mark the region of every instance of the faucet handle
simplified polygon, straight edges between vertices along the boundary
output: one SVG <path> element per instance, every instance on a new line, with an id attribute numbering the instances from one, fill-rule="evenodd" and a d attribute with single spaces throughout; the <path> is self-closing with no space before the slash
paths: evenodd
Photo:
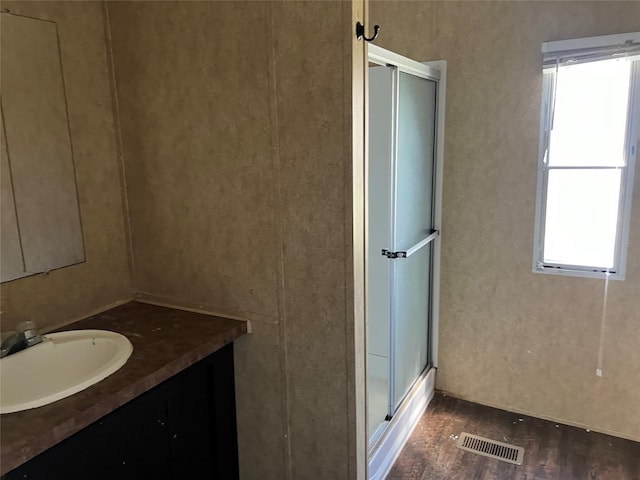
<path id="1" fill-rule="evenodd" d="M 16 324 L 16 332 L 5 339 L 2 342 L 0 346 L 0 358 L 4 358 L 6 356 L 37 344 L 43 342 L 44 339 L 37 331 L 35 323 L 31 321 L 24 321 Z"/>
<path id="2" fill-rule="evenodd" d="M 22 335 L 27 346 L 28 347 L 32 346 L 43 341 L 43 337 L 39 334 L 37 330 L 36 325 L 33 321 L 24 321 L 17 324 L 16 329 L 19 332 L 17 333 Z"/>
<path id="3" fill-rule="evenodd" d="M 17 333 L 18 332 L 26 332 L 30 330 L 37 330 L 37 328 L 35 322 L 28 320 L 25 321 L 22 321 L 17 324 L 15 328 Z"/>

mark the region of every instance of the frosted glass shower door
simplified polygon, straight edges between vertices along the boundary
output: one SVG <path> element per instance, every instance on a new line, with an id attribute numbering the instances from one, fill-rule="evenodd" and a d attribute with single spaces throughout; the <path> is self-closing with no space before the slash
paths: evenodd
<path id="1" fill-rule="evenodd" d="M 434 180 L 436 99 L 437 85 L 435 81 L 400 72 L 398 78 L 397 125 L 397 140 L 395 165 L 394 238 L 392 250 L 407 254 L 392 261 L 392 326 L 393 401 L 391 411 L 395 411 L 413 384 L 429 362 L 429 322 L 431 294 L 431 256 L 433 242 L 437 234 L 433 228 L 433 198 Z"/>
<path id="2" fill-rule="evenodd" d="M 370 192 L 367 221 L 367 243 L 368 247 L 367 272 L 367 291 L 368 343 L 367 362 L 368 426 L 369 434 L 373 435 L 388 418 L 390 387 L 390 306 L 391 262 L 379 253 L 392 242 L 392 227 L 390 221 L 392 208 L 391 181 L 393 170 L 391 160 L 393 156 L 393 135 L 394 69 L 387 66 L 369 67 L 369 88 L 370 92 L 369 109 L 369 117 L 376 120 L 369 123 L 369 170 L 368 187 Z"/>
<path id="3" fill-rule="evenodd" d="M 433 397 L 435 388 L 438 351 L 439 283 L 441 239 L 440 234 L 441 212 L 446 76 L 446 61 L 421 63 L 369 43 L 368 48 L 368 118 L 365 204 L 366 302 L 367 353 L 366 357 L 369 479 L 385 479 L 393 460 L 406 442 L 418 419 Z"/>
<path id="4" fill-rule="evenodd" d="M 441 104 L 444 94 L 440 87 L 441 71 L 371 45 L 369 49 L 368 150 L 366 231 L 367 401 L 369 442 L 373 452 L 383 452 L 375 447 L 403 431 L 413 411 L 428 402 L 432 395 L 435 382 L 435 341 L 431 337 L 431 328 L 437 328 L 437 293 L 438 279 L 440 196 L 442 151 L 437 150 L 442 141 L 442 132 L 437 127 L 443 124 Z M 375 453 L 373 458 L 383 458 L 385 454 Z"/>

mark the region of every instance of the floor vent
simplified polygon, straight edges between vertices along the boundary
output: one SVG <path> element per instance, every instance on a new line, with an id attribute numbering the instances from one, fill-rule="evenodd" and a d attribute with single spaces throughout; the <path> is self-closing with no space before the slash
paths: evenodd
<path id="1" fill-rule="evenodd" d="M 463 450 L 510 463 L 521 465 L 523 461 L 524 452 L 524 448 L 511 445 L 495 441 L 489 439 L 463 432 L 459 437 L 456 444 L 457 447 Z"/>

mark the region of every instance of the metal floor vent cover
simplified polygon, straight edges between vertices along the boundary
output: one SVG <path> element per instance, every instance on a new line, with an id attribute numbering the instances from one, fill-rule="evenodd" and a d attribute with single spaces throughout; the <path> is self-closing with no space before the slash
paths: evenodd
<path id="1" fill-rule="evenodd" d="M 524 453 L 524 448 L 511 445 L 464 432 L 463 431 L 457 440 L 456 445 L 460 449 L 471 452 L 517 465 L 522 465 Z"/>

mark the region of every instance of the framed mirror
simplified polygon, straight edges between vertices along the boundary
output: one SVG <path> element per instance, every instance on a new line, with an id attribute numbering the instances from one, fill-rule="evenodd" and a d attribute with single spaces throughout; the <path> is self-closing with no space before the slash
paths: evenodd
<path id="1" fill-rule="evenodd" d="M 0 16 L 0 38 L 1 188 L 0 280 L 3 282 L 83 262 L 85 255 L 64 81 L 57 26 L 55 22 L 26 17 L 3 12 Z"/>

